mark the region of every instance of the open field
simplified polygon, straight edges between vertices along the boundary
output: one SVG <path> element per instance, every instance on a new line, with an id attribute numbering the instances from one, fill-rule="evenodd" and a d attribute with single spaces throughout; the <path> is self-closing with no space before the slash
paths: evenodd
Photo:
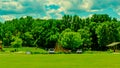
<path id="1" fill-rule="evenodd" d="M 33 55 L 17 54 L 0 54 L 0 68 L 119 68 L 120 66 L 120 54 L 44 54 L 46 55 L 42 54 Z"/>

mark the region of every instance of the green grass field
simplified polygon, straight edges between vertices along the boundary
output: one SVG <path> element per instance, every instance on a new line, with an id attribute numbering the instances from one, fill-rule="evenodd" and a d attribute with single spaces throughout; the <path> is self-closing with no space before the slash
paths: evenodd
<path id="1" fill-rule="evenodd" d="M 0 54 L 0 68 L 119 68 L 120 66 L 120 54 L 40 54 L 34 55 L 18 54 Z"/>

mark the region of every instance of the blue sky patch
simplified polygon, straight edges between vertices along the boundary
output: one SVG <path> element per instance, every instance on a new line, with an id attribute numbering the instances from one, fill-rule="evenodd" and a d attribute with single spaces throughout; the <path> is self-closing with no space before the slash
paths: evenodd
<path id="1" fill-rule="evenodd" d="M 56 10 L 60 8 L 60 6 L 56 5 L 52 4 L 54 5 L 46 5 L 45 8 L 48 9 L 55 9 Z"/>

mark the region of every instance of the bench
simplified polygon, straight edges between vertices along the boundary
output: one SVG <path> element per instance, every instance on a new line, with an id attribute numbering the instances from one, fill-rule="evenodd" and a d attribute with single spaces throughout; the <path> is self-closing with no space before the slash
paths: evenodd
<path id="1" fill-rule="evenodd" d="M 54 48 L 51 48 L 48 50 L 49 54 L 54 54 L 55 53 Z"/>
<path id="2" fill-rule="evenodd" d="M 79 48 L 76 52 L 77 54 L 81 54 L 83 51 L 80 49 Z"/>

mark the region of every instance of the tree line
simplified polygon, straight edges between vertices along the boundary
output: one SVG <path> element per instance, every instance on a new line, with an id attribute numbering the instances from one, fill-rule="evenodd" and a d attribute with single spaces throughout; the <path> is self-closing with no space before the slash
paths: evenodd
<path id="1" fill-rule="evenodd" d="M 73 15 L 65 15 L 61 18 L 63 19 L 47 19 L 49 20 L 43 19 L 35 19 L 30 16 L 24 17 L 22 17 L 18 19 L 14 19 L 10 21 L 1 22 L 0 25 L 0 39 L 2 40 L 3 44 L 3 46 L 8 47 L 34 47 L 49 48 L 53 48 L 58 44 L 64 48 L 73 50 L 87 48 L 85 49 L 96 50 L 107 50 L 106 44 L 107 45 L 113 42 L 119 42 L 120 40 L 120 22 L 115 18 L 113 18 L 106 14 L 95 14 L 91 16 L 93 17 L 81 18 L 77 15 L 71 16 Z"/>

